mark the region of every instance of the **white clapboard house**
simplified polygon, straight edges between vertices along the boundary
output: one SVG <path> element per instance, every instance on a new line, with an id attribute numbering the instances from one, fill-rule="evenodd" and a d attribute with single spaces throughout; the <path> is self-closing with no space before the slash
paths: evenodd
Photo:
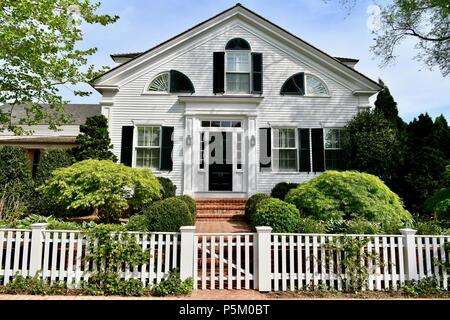
<path id="1" fill-rule="evenodd" d="M 117 65 L 91 82 L 92 86 L 102 94 L 102 112 L 109 120 L 110 135 L 115 153 L 122 163 L 134 167 L 150 167 L 156 175 L 170 178 L 177 186 L 177 193 L 197 197 L 220 197 L 245 198 L 257 192 L 269 192 L 277 182 L 302 182 L 326 170 L 340 168 L 340 131 L 350 119 L 362 109 L 369 108 L 369 98 L 381 89 L 380 85 L 354 69 L 358 60 L 331 56 L 239 4 L 144 52 L 111 55 Z"/>

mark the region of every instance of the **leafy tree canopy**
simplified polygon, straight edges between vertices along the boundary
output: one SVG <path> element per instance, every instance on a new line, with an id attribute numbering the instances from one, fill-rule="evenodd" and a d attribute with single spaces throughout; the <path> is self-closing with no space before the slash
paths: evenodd
<path id="1" fill-rule="evenodd" d="M 0 105 L 7 104 L 11 107 L 0 113 L 0 132 L 7 130 L 19 134 L 25 133 L 21 125 L 32 125 L 46 120 L 51 129 L 56 129 L 58 125 L 70 122 L 70 118 L 64 114 L 64 103 L 68 103 L 60 96 L 58 88 L 62 85 L 69 86 L 88 81 L 104 69 L 96 70 L 93 65 L 88 65 L 88 57 L 96 52 L 97 48 L 80 49 L 78 45 L 83 39 L 81 28 L 82 23 L 106 25 L 116 22 L 119 17 L 96 13 L 101 3 L 94 3 L 90 0 L 0 0 Z M 20 120 L 19 125 L 14 124 L 12 117 L 14 107 L 20 104 L 26 104 L 26 117 Z M 76 95 L 85 96 L 91 93 L 84 91 L 73 91 Z M 42 104 L 50 105 L 48 110 L 43 108 Z"/>

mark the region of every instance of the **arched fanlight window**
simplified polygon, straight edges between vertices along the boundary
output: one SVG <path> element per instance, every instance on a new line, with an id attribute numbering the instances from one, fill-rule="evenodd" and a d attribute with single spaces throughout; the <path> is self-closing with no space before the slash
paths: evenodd
<path id="1" fill-rule="evenodd" d="M 297 73 L 288 78 L 284 83 L 281 89 L 280 94 L 283 95 L 303 95 L 305 94 L 304 77 L 304 73 Z"/>
<path id="2" fill-rule="evenodd" d="M 150 83 L 148 87 L 148 91 L 151 92 L 168 92 L 169 90 L 169 72 L 164 72 L 155 77 Z"/>
<path id="3" fill-rule="evenodd" d="M 241 38 L 234 38 L 229 41 L 228 42 L 225 47 L 225 50 L 251 50 L 251 48 L 248 42 L 245 40 Z"/>
<path id="4" fill-rule="evenodd" d="M 305 74 L 306 82 L 306 94 L 310 96 L 328 96 L 329 92 L 327 87 L 325 83 L 317 77 L 313 75 L 309 74 Z"/>
<path id="5" fill-rule="evenodd" d="M 150 83 L 147 88 L 147 91 L 151 93 L 159 93 L 164 92 L 169 93 L 195 93 L 194 87 L 190 79 L 186 75 L 179 71 L 175 70 L 170 70 L 170 71 L 162 73 L 156 76 Z"/>

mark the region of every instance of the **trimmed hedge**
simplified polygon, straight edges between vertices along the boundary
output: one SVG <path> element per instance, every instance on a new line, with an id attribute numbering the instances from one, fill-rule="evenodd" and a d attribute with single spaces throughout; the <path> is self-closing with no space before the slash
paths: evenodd
<path id="1" fill-rule="evenodd" d="M 187 195 L 182 195 L 177 197 L 177 198 L 183 200 L 188 207 L 191 214 L 192 220 L 194 223 L 196 219 L 196 204 L 195 200 L 191 197 Z"/>
<path id="2" fill-rule="evenodd" d="M 366 173 L 362 173 L 354 171 L 345 171 L 341 172 L 333 171 L 327 171 L 319 176 L 311 180 L 300 185 L 295 189 L 291 190 L 286 197 L 286 201 L 296 206 L 303 215 L 312 217 L 317 220 L 328 221 L 332 219 L 337 220 L 345 220 L 360 219 L 369 221 L 379 223 L 382 231 L 389 233 L 389 232 L 398 233 L 399 228 L 410 225 L 413 220 L 411 214 L 405 209 L 399 197 L 393 192 L 377 177 Z"/>
<path id="3" fill-rule="evenodd" d="M 277 198 L 284 201 L 287 194 L 291 189 L 295 189 L 298 185 L 298 183 L 293 183 L 281 182 L 277 184 L 276 184 L 271 191 L 270 197 Z"/>
<path id="4" fill-rule="evenodd" d="M 177 188 L 169 178 L 161 177 L 157 177 L 158 180 L 162 187 L 162 195 L 161 199 L 164 199 L 177 196 L 176 195 L 176 188 Z"/>
<path id="5" fill-rule="evenodd" d="M 34 182 L 33 182 L 31 170 L 31 164 L 25 149 L 21 147 L 9 146 L 0 147 L 0 192 L 6 191 L 8 194 L 20 197 L 28 197 L 33 191 Z"/>
<path id="6" fill-rule="evenodd" d="M 271 197 L 264 193 L 256 193 L 249 198 L 247 199 L 245 207 L 245 216 L 247 221 L 250 222 L 251 218 L 251 217 L 255 212 L 256 214 L 256 207 L 259 202 L 265 199 L 267 199 Z"/>
<path id="7" fill-rule="evenodd" d="M 254 231 L 257 226 L 268 226 L 272 227 L 272 231 L 276 233 L 292 233 L 298 231 L 299 220 L 300 218 L 298 209 L 293 205 L 278 199 L 273 198 L 269 198 L 260 201 L 256 207 L 256 214 L 251 215 L 250 224 Z"/>
<path id="8" fill-rule="evenodd" d="M 146 215 L 148 223 L 148 231 L 167 232 L 178 232 L 181 226 L 193 225 L 192 217 L 188 207 L 184 201 L 176 197 L 173 197 L 158 201 L 143 210 L 145 215 Z"/>

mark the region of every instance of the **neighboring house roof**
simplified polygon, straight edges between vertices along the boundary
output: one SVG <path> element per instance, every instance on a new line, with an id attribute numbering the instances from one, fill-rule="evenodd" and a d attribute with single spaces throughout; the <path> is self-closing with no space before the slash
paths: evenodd
<path id="1" fill-rule="evenodd" d="M 190 32 L 210 22 L 231 11 L 235 10 L 238 12 L 252 15 L 257 21 L 257 19 L 269 25 L 276 30 L 287 36 L 293 37 L 297 41 L 303 46 L 305 46 L 322 55 L 331 59 L 336 65 L 343 66 L 345 71 L 350 74 L 356 75 L 364 79 L 369 82 L 371 87 L 379 90 L 383 88 L 378 83 L 344 63 L 345 62 L 354 62 L 355 59 L 345 58 L 336 58 L 328 54 L 312 45 L 286 30 L 268 20 L 238 3 L 234 6 L 206 20 L 183 32 L 141 53 L 127 53 L 125 57 L 118 54 L 112 55 L 112 57 L 123 58 L 130 57 L 130 59 L 98 76 L 90 81 L 89 83 L 95 88 L 99 80 L 112 73 L 120 69 L 128 67 L 131 63 L 165 45 L 180 38 Z M 340 59 L 347 59 L 345 61 Z"/>
<path id="2" fill-rule="evenodd" d="M 66 104 L 64 107 L 67 114 L 71 115 L 73 122 L 70 123 L 70 125 L 80 125 L 85 123 L 86 118 L 97 115 L 101 114 L 101 104 Z M 19 124 L 20 119 L 26 118 L 26 110 L 25 112 L 26 105 L 18 105 L 13 108 L 12 114 L 13 118 L 12 123 L 16 125 Z M 11 106 L 9 105 L 0 106 L 0 111 L 4 113 L 9 113 Z M 38 124 L 44 125 L 49 123 L 43 121 Z M 43 105 L 43 109 L 49 109 L 48 105 Z"/>

